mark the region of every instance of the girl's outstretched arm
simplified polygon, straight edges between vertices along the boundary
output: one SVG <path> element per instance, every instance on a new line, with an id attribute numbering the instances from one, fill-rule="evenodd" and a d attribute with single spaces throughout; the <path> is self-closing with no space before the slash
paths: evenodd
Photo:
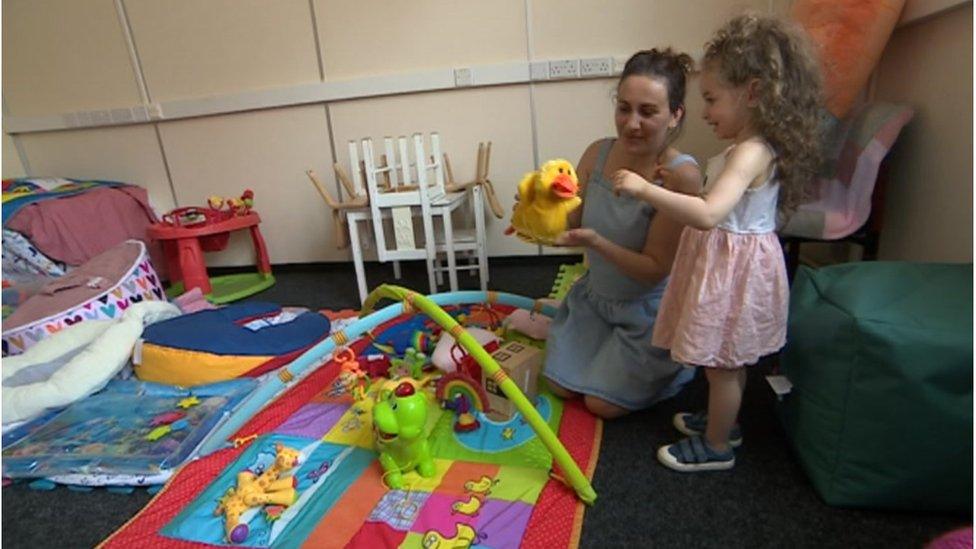
<path id="1" fill-rule="evenodd" d="M 759 141 L 746 140 L 733 148 L 722 172 L 704 195 L 690 196 L 671 191 L 651 184 L 638 175 L 628 170 L 619 170 L 611 176 L 615 192 L 630 195 L 645 201 L 682 224 L 703 230 L 711 229 L 727 217 L 748 187 L 768 170 L 773 158 L 769 148 Z"/>
<path id="2" fill-rule="evenodd" d="M 649 286 L 654 286 L 670 273 L 683 226 L 673 219 L 662 215 L 654 216 L 649 228 L 642 251 L 633 251 L 623 247 L 603 237 L 590 228 L 574 229 L 566 232 L 557 239 L 558 244 L 570 246 L 584 246 L 602 256 L 631 278 Z M 678 192 L 693 195 L 701 191 L 701 173 L 695 164 L 684 164 L 675 170 L 669 182 L 669 187 Z"/>

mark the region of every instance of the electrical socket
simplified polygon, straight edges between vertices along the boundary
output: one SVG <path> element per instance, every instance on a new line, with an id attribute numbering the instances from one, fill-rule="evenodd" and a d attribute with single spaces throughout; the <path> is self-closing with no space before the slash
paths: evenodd
<path id="1" fill-rule="evenodd" d="M 575 78 L 579 76 L 579 60 L 557 60 L 549 61 L 549 79 L 558 79 Z"/>
<path id="2" fill-rule="evenodd" d="M 454 71 L 455 87 L 463 87 L 472 86 L 473 80 L 472 69 L 464 67 L 466 68 L 455 68 Z"/>
<path id="3" fill-rule="evenodd" d="M 530 79 L 534 81 L 539 80 L 549 80 L 549 63 L 545 61 L 534 61 L 530 63 Z"/>
<path id="4" fill-rule="evenodd" d="M 629 57 L 621 56 L 616 56 L 612 58 L 613 60 L 613 70 L 612 74 L 615 76 L 622 74 L 624 68 Z"/>
<path id="5" fill-rule="evenodd" d="M 602 57 L 598 58 L 580 59 L 580 77 L 603 77 L 612 75 L 613 58 L 608 57 Z"/>

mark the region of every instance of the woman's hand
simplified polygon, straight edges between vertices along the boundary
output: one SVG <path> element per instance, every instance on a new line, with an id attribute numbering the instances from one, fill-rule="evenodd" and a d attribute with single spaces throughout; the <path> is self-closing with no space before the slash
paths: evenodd
<path id="1" fill-rule="evenodd" d="M 618 195 L 622 195 L 640 198 L 646 188 L 652 186 L 649 182 L 639 175 L 629 170 L 621 169 L 613 173 L 611 177 L 614 192 Z"/>
<path id="2" fill-rule="evenodd" d="M 558 246 L 575 247 L 592 247 L 596 245 L 600 238 L 599 234 L 590 228 L 575 228 L 562 233 L 556 237 L 554 244 Z"/>

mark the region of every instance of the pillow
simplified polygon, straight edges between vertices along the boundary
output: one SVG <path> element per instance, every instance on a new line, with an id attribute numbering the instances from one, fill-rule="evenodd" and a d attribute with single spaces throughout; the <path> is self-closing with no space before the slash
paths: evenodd
<path id="1" fill-rule="evenodd" d="M 872 103 L 863 107 L 846 120 L 834 122 L 834 126 L 828 134 L 825 149 L 828 160 L 826 170 L 816 183 L 818 200 L 801 205 L 786 219 L 780 220 L 780 236 L 797 237 L 825 240 L 841 239 L 855 232 L 866 222 L 871 211 L 872 196 L 880 164 L 903 128 L 913 117 L 914 112 L 909 106 L 887 103 Z"/>
<path id="2" fill-rule="evenodd" d="M 849 113 L 880 58 L 891 34 L 900 17 L 905 0 L 796 0 L 792 6 L 791 15 L 807 32 L 818 49 L 824 78 L 824 94 L 827 108 L 834 115 L 842 119 Z"/>
<path id="3" fill-rule="evenodd" d="M 460 345 L 455 345 L 455 340 L 448 331 L 443 331 L 431 357 L 431 363 L 443 372 L 448 373 L 454 372 L 468 354 Z M 466 330 L 477 342 L 490 351 L 492 346 L 497 347 L 500 339 L 493 332 L 475 327 L 470 327 Z"/>

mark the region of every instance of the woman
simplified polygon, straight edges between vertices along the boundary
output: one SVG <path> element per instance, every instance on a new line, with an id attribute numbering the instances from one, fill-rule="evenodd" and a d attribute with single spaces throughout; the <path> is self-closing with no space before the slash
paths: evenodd
<path id="1" fill-rule="evenodd" d="M 556 240 L 559 245 L 588 248 L 589 272 L 573 286 L 557 313 L 550 330 L 544 372 L 552 392 L 565 399 L 581 395 L 588 410 L 608 420 L 645 407 L 676 394 L 694 373 L 669 359 L 668 352 L 650 347 L 653 325 L 683 226 L 656 214 L 647 203 L 613 193 L 609 175 L 624 167 L 653 181 L 662 166 L 674 172 L 672 190 L 692 194 L 700 192 L 701 174 L 694 159 L 670 146 L 683 122 L 686 77 L 692 66 L 691 57 L 669 50 L 640 51 L 629 59 L 618 83 L 615 119 L 617 138 L 602 139 L 591 144 L 581 157 L 577 170 L 581 185 L 582 205 L 567 216 L 570 229 Z"/>

